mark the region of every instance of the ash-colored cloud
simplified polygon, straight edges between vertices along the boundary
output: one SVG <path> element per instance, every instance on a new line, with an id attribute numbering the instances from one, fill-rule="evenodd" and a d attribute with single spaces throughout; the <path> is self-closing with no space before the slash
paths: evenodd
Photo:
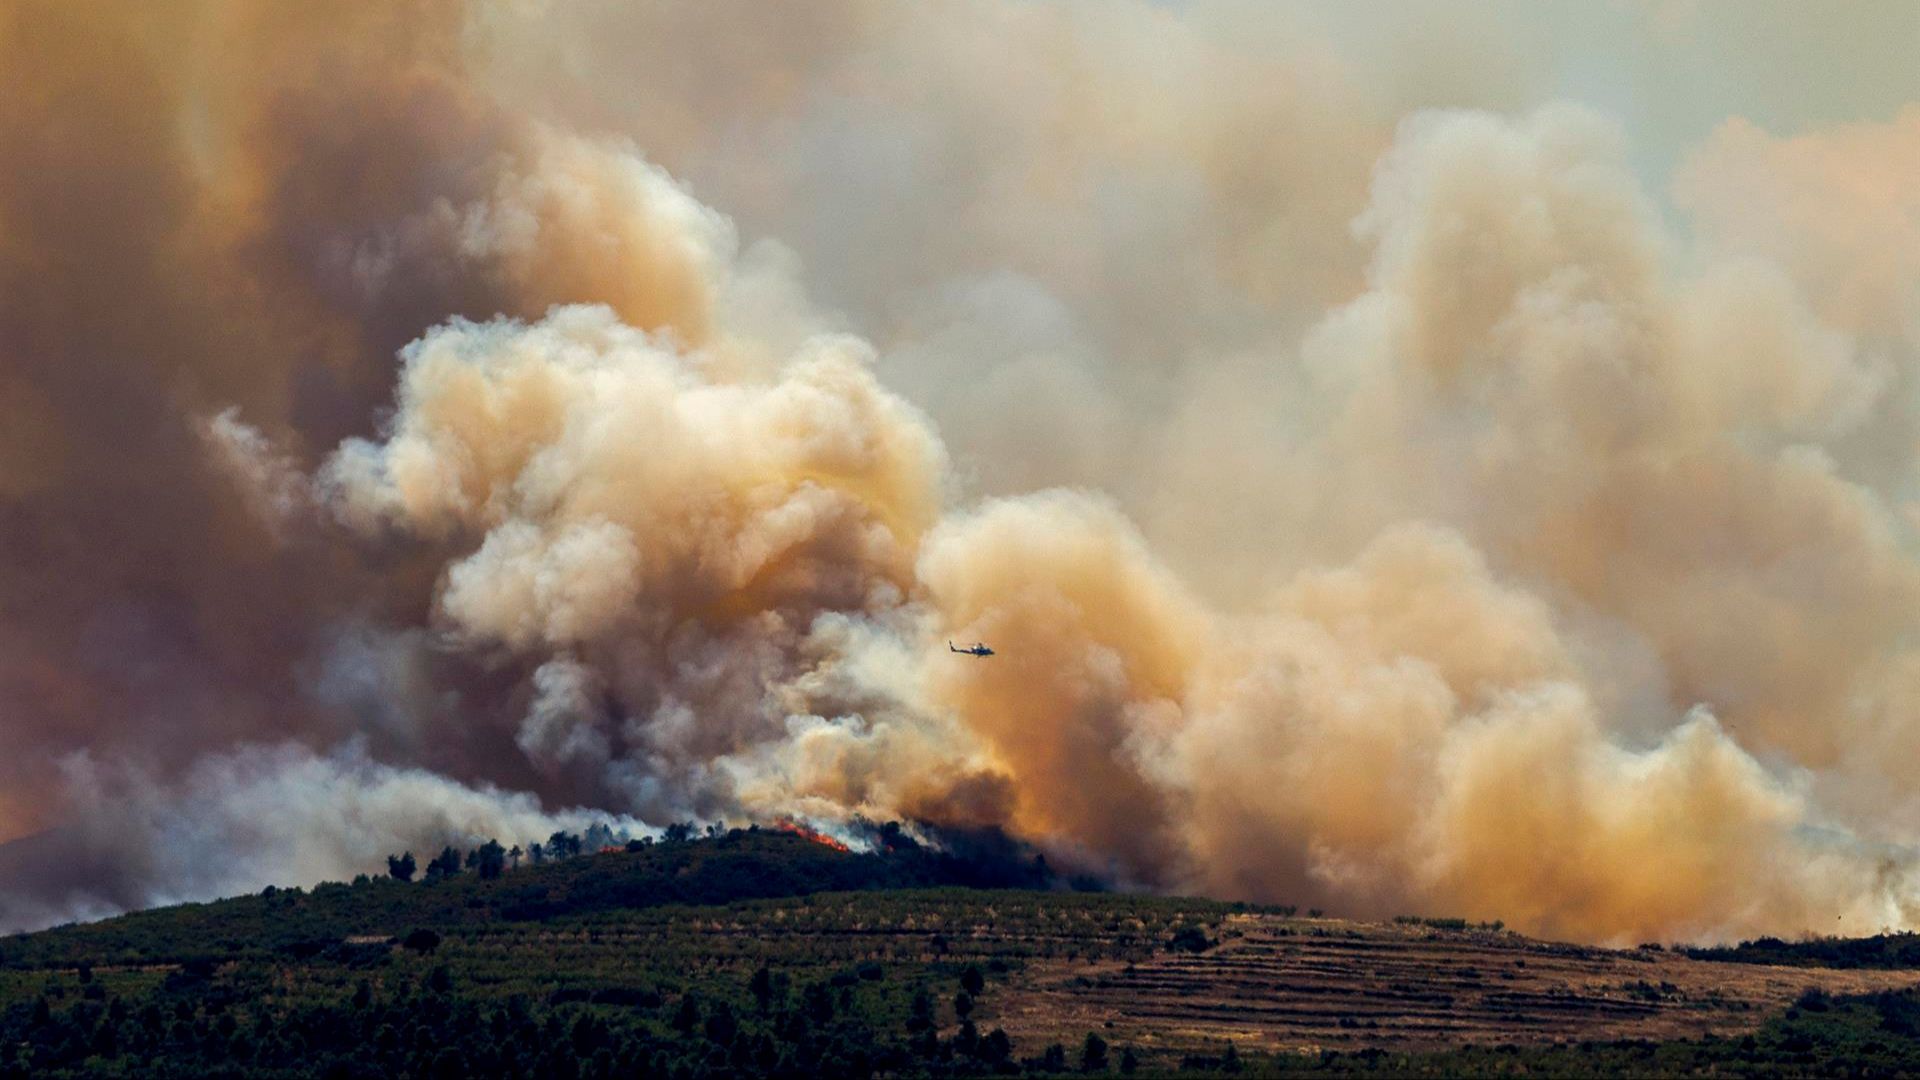
<path id="1" fill-rule="evenodd" d="M 1912 925 L 1914 507 L 1909 114 L 1805 131 L 1726 115 L 1668 183 L 1650 183 L 1635 110 L 1546 100 L 1582 79 L 1515 60 L 1523 43 L 1594 22 L 1583 49 L 1658 41 L 1653 86 L 1671 83 L 1718 7 L 1531 16 L 1508 37 L 1361 33 L 1338 10 L 1057 4 L 973 9 L 812 4 L 744 18 L 723 8 L 431 4 L 404 20 L 371 3 L 310 11 L 207 0 L 163 21 L 138 8 L 31 5 L 0 16 L 0 296 L 0 609 L 0 806 L 6 927 L 373 869 L 386 851 L 604 823 L 897 816 L 1004 828 L 1114 882 L 1380 913 L 1443 911 L 1591 941 L 1872 929 Z M 984 661 L 945 649 L 977 638 L 1000 650 Z"/>

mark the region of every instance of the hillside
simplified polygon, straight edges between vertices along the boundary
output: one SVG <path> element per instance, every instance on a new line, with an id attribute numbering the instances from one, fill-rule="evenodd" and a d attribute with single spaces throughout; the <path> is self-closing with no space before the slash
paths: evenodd
<path id="1" fill-rule="evenodd" d="M 754 830 L 698 841 L 658 844 L 524 866 L 491 881 L 467 872 L 430 885 L 376 877 L 355 884 L 327 883 L 309 890 L 269 888 L 261 894 L 202 904 L 185 904 L 0 940 L 0 965 L 178 963 L 198 959 L 237 960 L 279 955 L 303 958 L 353 937 L 403 934 L 412 927 L 432 927 L 442 932 L 669 904 L 710 904 L 813 892 L 956 883 L 972 869 L 919 850 L 886 857 L 853 854 L 792 834 Z"/>
<path id="2" fill-rule="evenodd" d="M 553 861 L 484 880 L 470 872 L 429 884 L 378 879 L 169 908 L 0 940 L 0 1072 L 9 1075 L 790 1075 L 837 1074 L 968 1075 L 1075 1070 L 1418 1072 L 1703 1070 L 1718 1073 L 1802 1072 L 1812 1060 L 1881 1073 L 1920 1064 L 1912 972 L 1707 961 L 1664 950 L 1615 951 L 1554 944 L 1447 920 L 1358 923 L 1197 899 L 968 886 L 1038 873 L 1017 858 L 958 859 L 915 848 L 859 855 L 784 833 L 736 831 L 722 836 Z"/>

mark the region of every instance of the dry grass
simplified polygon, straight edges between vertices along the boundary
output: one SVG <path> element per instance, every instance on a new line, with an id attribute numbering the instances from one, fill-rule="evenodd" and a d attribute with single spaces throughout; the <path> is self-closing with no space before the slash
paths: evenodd
<path id="1" fill-rule="evenodd" d="M 1470 1043 L 1544 1043 L 1558 1041 L 1685 1038 L 1746 1032 L 1814 985 L 1837 995 L 1920 984 L 1920 973 L 1712 963 L 1660 951 L 1612 950 L 1540 942 L 1509 933 L 1240 914 L 1224 922 L 1219 945 L 1203 953 L 1159 953 L 1142 962 L 1046 960 L 1033 965 L 995 1001 L 992 1022 L 1004 1025 L 1021 1046 L 1075 1045 L 1091 1030 L 1112 1041 L 1170 1053 L 1213 1048 L 1230 1039 L 1245 1050 L 1288 1051 L 1361 1048 L 1425 1049 Z"/>

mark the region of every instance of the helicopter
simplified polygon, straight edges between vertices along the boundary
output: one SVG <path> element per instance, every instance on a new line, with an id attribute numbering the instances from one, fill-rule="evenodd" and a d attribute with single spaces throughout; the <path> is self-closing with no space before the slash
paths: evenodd
<path id="1" fill-rule="evenodd" d="M 966 649 L 958 648 L 949 640 L 949 648 L 951 652 L 970 655 L 983 658 L 995 655 L 995 650 L 978 641 Z"/>

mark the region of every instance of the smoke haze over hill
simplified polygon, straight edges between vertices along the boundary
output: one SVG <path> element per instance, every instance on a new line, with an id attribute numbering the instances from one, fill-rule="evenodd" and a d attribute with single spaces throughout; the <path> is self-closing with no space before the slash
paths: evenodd
<path id="1" fill-rule="evenodd" d="M 473 4 L 277 6 L 24 3 L 0 13 L 0 831 L 1 929 L 371 869 L 387 851 L 606 824 L 890 818 L 1003 829 L 1066 869 L 1133 886 L 1318 905 L 1349 913 L 1440 912 L 1592 941 L 1877 930 L 1920 922 L 1913 811 L 1920 806 L 1920 519 L 1915 512 L 1920 315 L 1920 110 L 1912 8 L 1630 4 L 1576 13 L 1407 6 L 1389 33 L 1334 7 Z M 1780 86 L 1844 53 L 1853 74 L 1802 94 Z M 949 654 L 947 639 L 993 644 L 989 660 Z M 1639 60 L 1617 83 L 1589 69 L 1627 55 Z"/>

